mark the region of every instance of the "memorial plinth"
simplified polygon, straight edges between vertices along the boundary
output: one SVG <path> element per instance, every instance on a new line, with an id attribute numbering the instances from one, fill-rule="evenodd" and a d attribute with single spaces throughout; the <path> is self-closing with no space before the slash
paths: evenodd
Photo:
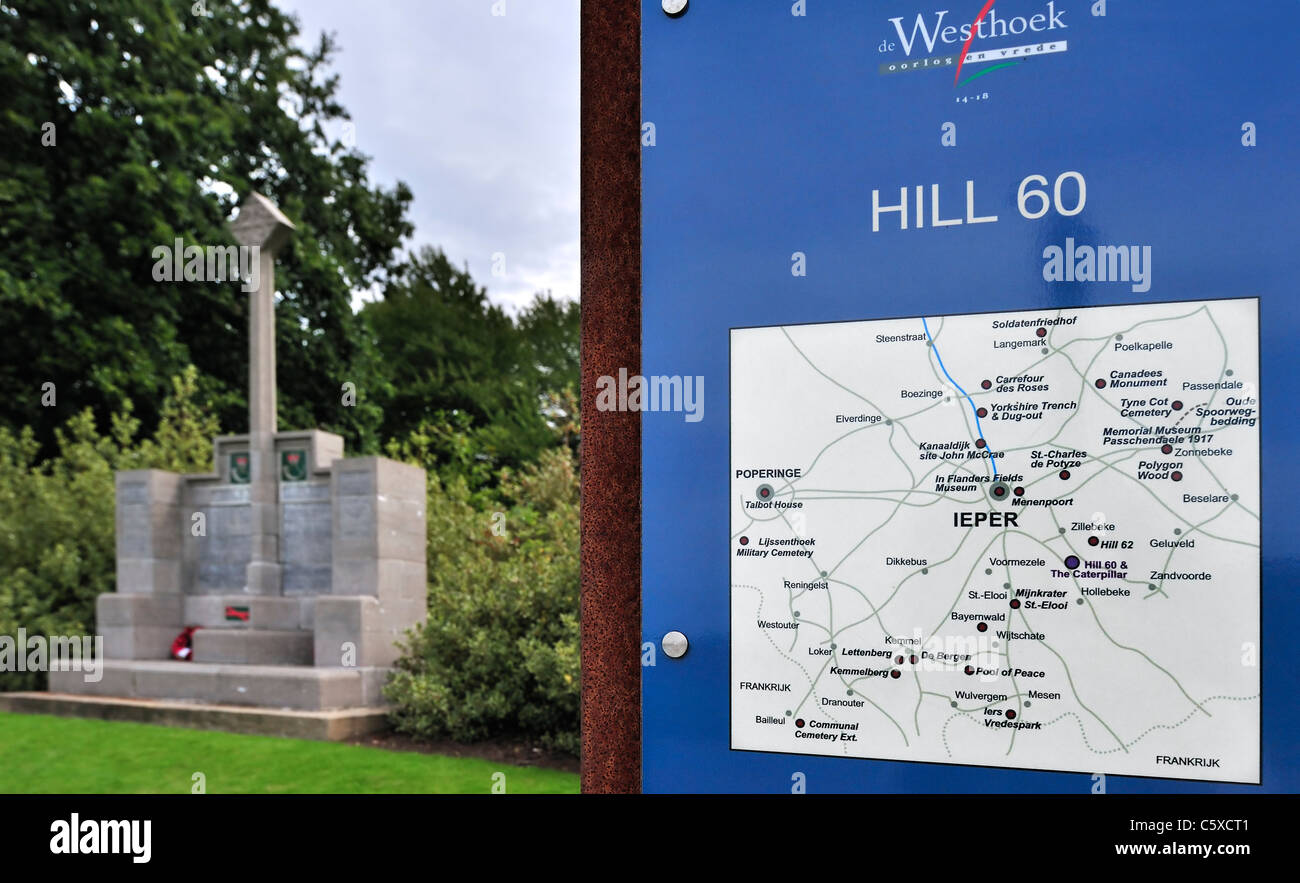
<path id="1" fill-rule="evenodd" d="M 395 643 L 426 616 L 426 477 L 423 469 L 380 457 L 345 458 L 342 437 L 319 430 L 277 432 L 275 423 L 274 294 L 273 257 L 293 227 L 268 200 L 255 193 L 244 205 L 233 229 L 242 246 L 260 250 L 258 284 L 250 291 L 250 433 L 215 438 L 213 472 L 185 475 L 149 469 L 116 474 L 116 592 L 97 598 L 97 627 L 104 640 L 104 677 L 91 683 L 79 672 L 50 672 L 51 692 L 317 711 L 382 706 L 381 689 L 399 652 Z M 187 627 L 193 626 L 191 660 L 172 660 L 171 643 Z"/>

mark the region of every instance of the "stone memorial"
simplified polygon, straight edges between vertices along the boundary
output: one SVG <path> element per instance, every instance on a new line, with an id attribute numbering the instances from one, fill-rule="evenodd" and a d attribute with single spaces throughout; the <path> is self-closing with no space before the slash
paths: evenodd
<path id="1" fill-rule="evenodd" d="M 97 631 L 104 639 L 103 678 L 90 683 L 77 672 L 50 672 L 50 692 L 313 712 L 383 708 L 381 689 L 399 652 L 395 642 L 426 616 L 426 483 L 423 469 L 377 456 L 344 458 L 342 437 L 322 430 L 277 431 L 274 329 L 275 255 L 288 241 L 295 227 L 265 196 L 255 193 L 243 203 L 231 229 L 240 247 L 251 249 L 256 273 L 249 291 L 249 432 L 215 438 L 213 472 L 185 475 L 154 469 L 123 471 L 116 474 L 116 591 L 96 599 Z M 171 644 L 183 630 L 192 627 L 192 655 L 185 661 L 172 659 Z"/>

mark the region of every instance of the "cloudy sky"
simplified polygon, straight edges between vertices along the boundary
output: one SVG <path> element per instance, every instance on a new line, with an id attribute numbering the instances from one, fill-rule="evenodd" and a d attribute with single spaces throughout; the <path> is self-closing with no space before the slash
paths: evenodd
<path id="1" fill-rule="evenodd" d="M 416 227 L 412 245 L 440 245 L 455 265 L 466 265 L 494 302 L 513 308 L 529 302 L 536 291 L 549 290 L 558 297 L 578 298 L 579 25 L 576 0 L 281 0 L 278 5 L 299 17 L 303 41 L 313 45 L 321 31 L 334 31 L 340 44 L 333 68 L 340 76 L 340 101 L 352 114 L 357 148 L 371 157 L 371 180 L 388 187 L 400 178 L 415 193 L 410 215 Z"/>

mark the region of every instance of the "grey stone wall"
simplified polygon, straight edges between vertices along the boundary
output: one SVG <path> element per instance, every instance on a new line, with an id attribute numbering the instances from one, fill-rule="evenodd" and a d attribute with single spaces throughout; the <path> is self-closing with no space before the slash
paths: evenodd
<path id="1" fill-rule="evenodd" d="M 179 593 L 182 589 L 181 530 L 182 483 L 179 475 L 159 470 L 119 471 L 115 476 L 116 500 L 116 561 L 118 591 L 126 593 L 155 594 Z"/>
<path id="2" fill-rule="evenodd" d="M 282 484 L 280 489 L 281 509 L 280 541 L 283 570 L 283 594 L 288 595 L 330 594 L 332 579 L 332 528 L 331 483 L 327 478 L 308 482 Z"/>
<path id="3" fill-rule="evenodd" d="M 396 643 L 408 628 L 425 620 L 427 607 L 426 556 L 426 479 L 424 470 L 377 456 L 335 461 L 333 472 L 333 564 L 332 595 L 317 598 L 315 612 L 315 665 L 341 665 L 348 646 L 354 648 L 356 666 L 390 665 L 398 656 Z"/>
<path id="4" fill-rule="evenodd" d="M 246 568 L 250 559 L 251 515 L 248 485 L 217 484 L 206 480 L 192 480 L 187 483 L 185 529 L 183 535 L 185 554 L 186 590 L 195 593 L 215 593 L 242 592 L 246 578 Z M 206 536 L 195 536 L 188 528 L 194 513 L 202 513 L 206 521 Z"/>

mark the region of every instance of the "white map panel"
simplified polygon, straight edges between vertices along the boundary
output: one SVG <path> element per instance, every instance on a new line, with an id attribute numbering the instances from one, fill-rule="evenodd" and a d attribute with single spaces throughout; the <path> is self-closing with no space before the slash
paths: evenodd
<path id="1" fill-rule="evenodd" d="M 1254 783 L 1260 778 L 1260 501 L 1258 300 L 1237 299 L 734 329 L 731 342 L 731 744 L 734 749 Z"/>

